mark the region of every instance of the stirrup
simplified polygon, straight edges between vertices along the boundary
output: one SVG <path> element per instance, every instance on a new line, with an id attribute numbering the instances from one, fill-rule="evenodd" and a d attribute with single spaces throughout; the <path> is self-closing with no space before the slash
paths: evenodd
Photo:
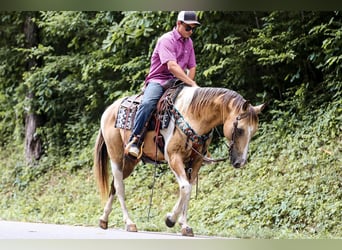
<path id="1" fill-rule="evenodd" d="M 134 144 L 132 144 L 128 150 L 128 154 L 136 158 L 138 158 L 140 154 L 140 150 L 139 147 Z"/>
<path id="2" fill-rule="evenodd" d="M 143 152 L 142 148 L 143 149 L 144 142 L 140 145 L 140 149 L 138 145 L 137 144 L 135 148 L 134 146 L 132 149 L 132 145 L 136 143 L 138 140 L 137 136 L 136 138 L 135 136 L 126 146 L 124 150 L 124 154 L 132 156 L 138 159 L 141 158 Z M 133 149 L 136 148 L 136 150 Z M 139 151 L 139 152 L 136 151 L 140 150 Z"/>

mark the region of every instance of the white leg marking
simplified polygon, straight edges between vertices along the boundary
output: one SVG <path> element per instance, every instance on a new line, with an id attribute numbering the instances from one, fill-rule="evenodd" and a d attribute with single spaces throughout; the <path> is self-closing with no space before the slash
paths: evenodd
<path id="1" fill-rule="evenodd" d="M 181 178 L 177 178 L 179 185 L 179 191 L 180 189 L 178 201 L 176 203 L 172 211 L 172 213 L 168 213 L 168 215 L 167 215 L 171 220 L 175 222 L 179 216 L 179 220 L 178 220 L 182 227 L 186 228 L 188 226 L 187 223 L 187 211 L 190 198 L 192 189 L 192 185 L 186 180 Z"/>
<path id="2" fill-rule="evenodd" d="M 112 210 L 112 206 L 114 198 L 114 195 L 110 195 L 110 196 L 104 208 L 104 210 L 103 215 L 99 218 L 102 220 L 108 222 L 109 214 L 110 214 Z"/>
<path id="3" fill-rule="evenodd" d="M 126 225 L 128 225 L 133 224 L 133 223 L 129 217 L 128 211 L 125 202 L 125 189 L 123 179 L 123 174 L 122 172 L 114 162 L 111 161 L 110 160 L 114 178 L 114 183 L 116 191 L 117 196 L 120 203 L 123 215 L 123 220 Z"/>

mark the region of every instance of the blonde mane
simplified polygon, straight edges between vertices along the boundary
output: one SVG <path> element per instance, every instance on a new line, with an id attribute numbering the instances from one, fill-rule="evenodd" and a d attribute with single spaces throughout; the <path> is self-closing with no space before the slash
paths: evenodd
<path id="1" fill-rule="evenodd" d="M 242 96 L 235 91 L 223 88 L 198 88 L 195 92 L 189 106 L 189 111 L 194 115 L 199 117 L 205 113 L 203 111 L 208 109 L 211 110 L 216 107 L 212 106 L 218 103 L 222 104 L 222 107 L 227 108 L 222 112 L 229 112 L 229 104 L 234 109 L 236 109 L 240 114 L 242 108 L 246 101 Z M 248 110 L 249 115 L 248 116 L 251 122 L 257 122 L 257 116 L 253 108 L 250 107 Z M 217 98 L 219 100 L 217 103 Z"/>

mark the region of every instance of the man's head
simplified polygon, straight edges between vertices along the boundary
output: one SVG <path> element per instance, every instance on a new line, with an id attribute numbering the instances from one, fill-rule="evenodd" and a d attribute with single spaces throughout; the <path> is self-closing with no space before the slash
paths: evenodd
<path id="1" fill-rule="evenodd" d="M 200 24 L 198 21 L 198 19 L 196 13 L 193 11 L 180 11 L 177 18 L 177 28 L 178 32 L 183 36 L 181 37 L 187 38 L 191 36 L 197 26 L 201 25 Z"/>

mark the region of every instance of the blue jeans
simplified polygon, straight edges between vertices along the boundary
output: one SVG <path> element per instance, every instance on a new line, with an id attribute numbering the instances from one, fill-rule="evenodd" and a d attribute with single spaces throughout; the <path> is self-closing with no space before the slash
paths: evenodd
<path id="1" fill-rule="evenodd" d="M 130 138 L 130 140 L 135 136 L 140 136 L 147 121 L 150 116 L 155 109 L 158 102 L 165 90 L 164 89 L 159 83 L 154 82 L 150 82 L 146 87 L 143 95 L 141 104 L 138 109 L 136 115 L 135 120 Z M 141 138 L 142 142 L 143 138 Z"/>

